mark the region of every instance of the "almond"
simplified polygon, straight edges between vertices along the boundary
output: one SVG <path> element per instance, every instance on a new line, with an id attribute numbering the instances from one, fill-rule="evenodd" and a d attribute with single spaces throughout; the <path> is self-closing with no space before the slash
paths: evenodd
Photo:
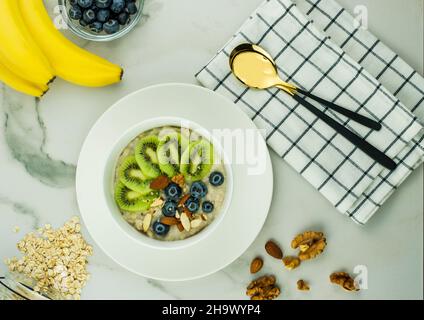
<path id="1" fill-rule="evenodd" d="M 155 199 L 152 203 L 150 207 L 152 208 L 154 207 L 158 207 L 163 206 L 161 205 L 165 202 L 160 198 L 156 198 L 158 199 Z"/>
<path id="2" fill-rule="evenodd" d="M 152 219 L 152 214 L 146 214 L 146 216 L 144 217 L 142 225 L 144 233 L 145 232 L 147 232 L 150 226 Z"/>
<path id="3" fill-rule="evenodd" d="M 171 181 L 177 184 L 182 188 L 183 188 L 185 184 L 185 180 L 184 175 L 180 174 L 177 175 L 171 178 Z"/>
<path id="4" fill-rule="evenodd" d="M 160 176 L 159 176 L 153 180 L 152 180 L 150 184 L 150 188 L 156 190 L 162 190 L 166 188 L 170 182 L 169 178 L 167 176 L 163 175 L 162 175 Z"/>
<path id="5" fill-rule="evenodd" d="M 180 219 L 181 223 L 184 228 L 184 230 L 189 231 L 190 231 L 191 225 L 190 220 L 186 213 L 184 212 L 183 212 Z"/>
<path id="6" fill-rule="evenodd" d="M 190 194 L 187 194 L 183 196 L 180 200 L 178 204 L 178 206 L 183 206 L 190 196 Z"/>
<path id="7" fill-rule="evenodd" d="M 185 207 L 184 207 L 183 211 L 187 216 L 189 219 L 192 219 L 193 217 L 192 213 Z"/>
<path id="8" fill-rule="evenodd" d="M 268 241 L 265 246 L 265 249 L 268 254 L 273 257 L 277 259 L 281 259 L 283 258 L 283 254 L 281 249 L 280 248 L 276 243 L 272 241 Z"/>
<path id="9" fill-rule="evenodd" d="M 252 260 L 250 267 L 250 271 L 253 275 L 254 274 L 258 272 L 262 269 L 263 265 L 263 260 L 260 258 L 258 257 Z"/>
<path id="10" fill-rule="evenodd" d="M 170 225 L 169 226 L 173 225 L 177 225 L 179 223 L 178 219 L 177 219 L 174 217 L 162 217 L 160 221 L 162 223 L 166 225 Z"/>
<path id="11" fill-rule="evenodd" d="M 177 225 L 177 229 L 178 228 L 180 232 L 184 231 L 184 228 L 181 222 L 180 221 Z"/>

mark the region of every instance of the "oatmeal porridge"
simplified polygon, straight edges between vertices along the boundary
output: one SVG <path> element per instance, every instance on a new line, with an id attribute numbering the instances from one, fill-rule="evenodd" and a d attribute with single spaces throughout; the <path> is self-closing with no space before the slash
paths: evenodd
<path id="1" fill-rule="evenodd" d="M 124 219 L 137 230 L 151 238 L 167 241 L 183 240 L 198 233 L 213 222 L 222 209 L 226 194 L 226 180 L 227 176 L 223 162 L 210 141 L 196 132 L 185 128 L 167 126 L 152 129 L 140 134 L 127 145 L 119 156 L 114 178 L 114 193 L 115 201 Z"/>

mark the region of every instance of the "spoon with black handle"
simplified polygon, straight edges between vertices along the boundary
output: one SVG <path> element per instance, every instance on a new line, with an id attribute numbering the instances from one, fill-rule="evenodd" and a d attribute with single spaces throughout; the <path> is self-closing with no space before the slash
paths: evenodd
<path id="1" fill-rule="evenodd" d="M 241 82 L 250 87 L 260 89 L 267 89 L 273 87 L 280 88 L 289 94 L 298 102 L 344 137 L 377 162 L 389 170 L 394 170 L 397 166 L 394 161 L 363 138 L 354 133 L 319 109 L 307 101 L 304 97 L 308 97 L 337 112 L 373 130 L 380 130 L 382 126 L 379 122 L 337 105 L 331 102 L 314 95 L 306 91 L 284 81 L 279 77 L 276 65 L 273 59 L 265 50 L 258 46 L 246 43 L 236 47 L 230 55 L 230 66 L 233 73 Z"/>

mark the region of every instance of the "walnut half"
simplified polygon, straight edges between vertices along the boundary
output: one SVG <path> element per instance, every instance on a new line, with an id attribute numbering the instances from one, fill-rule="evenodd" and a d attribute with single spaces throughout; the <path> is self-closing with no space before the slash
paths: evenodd
<path id="1" fill-rule="evenodd" d="M 330 275 L 330 279 L 331 283 L 333 283 L 339 285 L 343 288 L 348 291 L 360 291 L 358 290 L 360 289 L 356 288 L 354 280 L 348 273 L 344 272 L 335 272 Z"/>
<path id="2" fill-rule="evenodd" d="M 247 288 L 246 294 L 251 297 L 251 300 L 270 300 L 274 299 L 278 297 L 280 293 L 280 289 L 275 285 L 276 281 L 275 276 L 263 276 L 258 278 L 250 283 Z"/>
<path id="3" fill-rule="evenodd" d="M 292 248 L 295 249 L 299 248 L 300 251 L 298 256 L 301 261 L 312 259 L 321 254 L 326 246 L 326 239 L 322 232 L 308 231 L 298 235 L 292 240 L 291 245 Z"/>

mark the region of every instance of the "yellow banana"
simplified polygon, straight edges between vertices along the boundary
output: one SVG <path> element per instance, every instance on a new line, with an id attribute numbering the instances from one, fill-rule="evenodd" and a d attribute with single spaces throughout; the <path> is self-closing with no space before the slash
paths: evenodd
<path id="1" fill-rule="evenodd" d="M 52 80 L 53 76 L 53 71 L 47 59 L 40 49 L 34 41 L 22 18 L 17 1 L 15 0 L 0 0 L 0 59 L 5 66 L 13 72 L 30 82 L 38 84 L 46 84 Z"/>
<path id="2" fill-rule="evenodd" d="M 18 2 L 23 17 L 26 24 L 32 35 L 44 53 L 48 58 L 57 76 L 75 84 L 94 87 L 109 85 L 120 81 L 122 77 L 123 72 L 122 68 L 79 47 L 70 41 L 58 31 L 46 10 L 42 0 L 13 0 Z"/>
<path id="3" fill-rule="evenodd" d="M 20 92 L 36 97 L 40 97 L 44 95 L 44 93 L 48 91 L 48 86 L 44 84 L 39 86 L 28 81 L 18 76 L 8 69 L 0 62 L 0 80 L 6 84 L 10 87 Z"/>

